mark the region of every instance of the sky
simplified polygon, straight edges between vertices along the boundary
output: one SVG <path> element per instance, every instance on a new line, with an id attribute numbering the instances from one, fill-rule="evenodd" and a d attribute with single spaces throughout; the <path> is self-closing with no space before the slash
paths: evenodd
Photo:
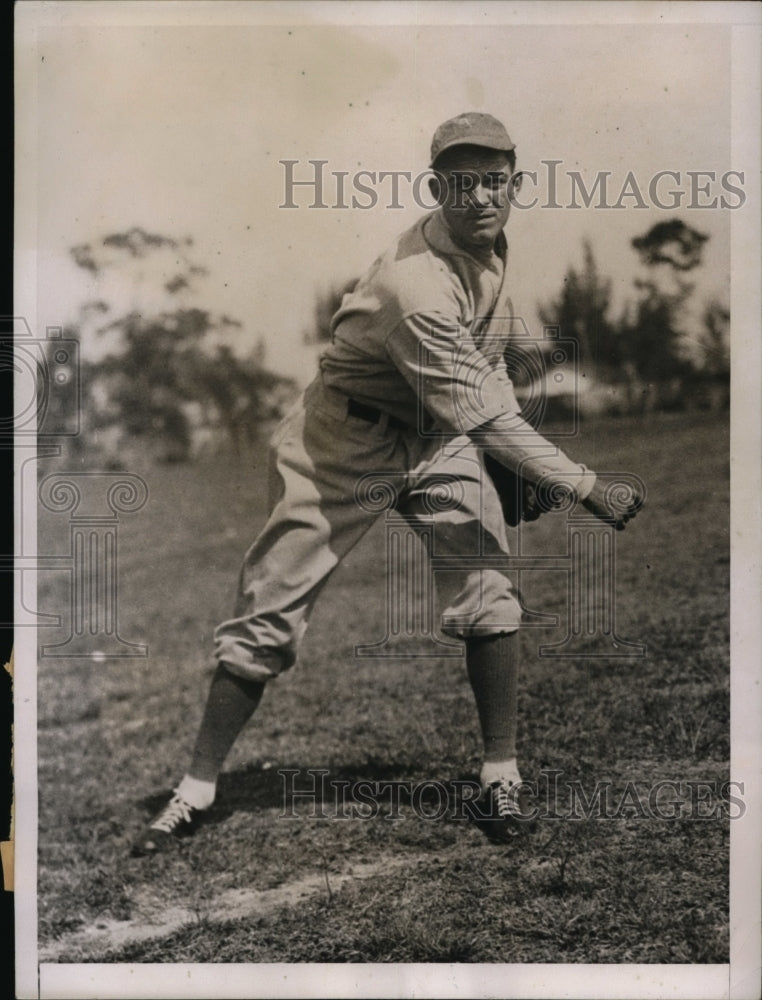
<path id="1" fill-rule="evenodd" d="M 503 120 L 517 146 L 519 168 L 538 172 L 521 197 L 538 196 L 538 206 L 514 211 L 508 226 L 513 300 L 517 311 L 537 334 L 537 304 L 557 294 L 568 266 L 581 263 L 583 239 L 590 239 L 602 274 L 612 277 L 616 308 L 631 300 L 637 260 L 629 241 L 657 222 L 680 218 L 709 236 L 702 270 L 696 273 L 696 301 L 729 297 L 731 209 L 659 209 L 647 189 L 657 171 L 676 171 L 680 177 L 663 177 L 658 190 L 665 204 L 676 187 L 690 200 L 690 171 L 714 171 L 716 179 L 697 199 L 703 203 L 724 194 L 731 205 L 740 200 L 720 187 L 721 175 L 744 166 L 732 163 L 730 108 L 731 52 L 729 27 L 715 24 L 518 24 L 507 5 L 473 6 L 472 24 L 421 24 L 428 8 L 401 4 L 410 24 L 361 24 L 327 4 L 219 6 L 215 20 L 239 23 L 201 24 L 190 4 L 172 4 L 169 19 L 123 15 L 117 27 L 104 11 L 125 6 L 93 3 L 87 18 L 61 15 L 38 28 L 35 107 L 28 105 L 36 130 L 38 326 L 74 322 L 84 301 L 103 298 L 114 317 L 129 304 L 152 302 L 173 266 L 166 258 L 144 266 L 140 275 L 115 267 L 96 280 L 73 264 L 68 248 L 135 226 L 176 238 L 192 237 L 194 259 L 210 273 L 182 303 L 195 303 L 241 320 L 234 346 L 243 353 L 262 338 L 269 366 L 306 382 L 314 371 L 315 351 L 303 346 L 317 288 L 359 275 L 394 238 L 425 211 L 403 179 L 395 209 L 389 180 L 375 184 L 379 202 L 372 208 L 310 208 L 310 190 L 295 188 L 294 209 L 284 208 L 286 173 L 282 160 L 296 160 L 294 178 L 312 177 L 311 159 L 324 159 L 325 202 L 334 205 L 337 172 L 345 172 L 349 203 L 356 171 L 409 171 L 413 179 L 427 168 L 430 137 L 438 123 L 465 110 L 488 111 Z M 600 171 L 608 171 L 609 204 L 616 203 L 631 170 L 647 206 L 630 195 L 616 208 L 571 207 L 570 171 L 579 171 L 589 190 Z M 82 324 L 83 353 L 94 357 L 105 349 L 93 317 Z M 549 160 L 557 164 L 557 208 L 547 208 Z M 509 23 L 493 23 L 501 11 Z"/>

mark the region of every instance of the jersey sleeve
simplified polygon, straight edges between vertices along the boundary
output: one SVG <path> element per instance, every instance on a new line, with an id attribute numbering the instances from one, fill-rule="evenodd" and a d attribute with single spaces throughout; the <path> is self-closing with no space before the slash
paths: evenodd
<path id="1" fill-rule="evenodd" d="M 435 312 L 416 312 L 403 317 L 387 339 L 386 348 L 391 360 L 417 396 L 424 409 L 444 430 L 457 434 L 466 434 L 499 416 L 519 413 L 520 409 L 511 381 L 502 363 L 496 364 L 484 355 L 468 332 L 453 319 Z"/>
<path id="2" fill-rule="evenodd" d="M 507 468 L 533 483 L 543 482 L 549 487 L 559 487 L 575 496 L 579 500 L 584 500 L 591 492 L 596 480 L 596 473 L 575 462 L 556 446 L 545 438 L 518 415 L 497 417 L 478 428 L 472 437 L 485 451 Z"/>

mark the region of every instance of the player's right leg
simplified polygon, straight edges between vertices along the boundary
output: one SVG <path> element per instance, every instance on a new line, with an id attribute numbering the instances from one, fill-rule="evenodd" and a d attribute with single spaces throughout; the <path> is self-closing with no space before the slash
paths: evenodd
<path id="1" fill-rule="evenodd" d="M 169 803 L 153 817 L 134 842 L 132 852 L 135 856 L 148 855 L 163 851 L 178 837 L 192 834 L 215 799 L 217 777 L 231 748 L 258 705 L 264 690 L 264 683 L 235 676 L 221 663 L 214 673 L 188 771 L 175 790 Z"/>
<path id="2" fill-rule="evenodd" d="M 335 566 L 369 528 L 378 514 L 355 502 L 355 485 L 366 472 L 390 468 L 390 463 L 403 461 L 402 453 L 395 460 L 393 439 L 368 422 L 347 418 L 346 406 L 333 412 L 321 398 L 318 406 L 293 411 L 274 437 L 272 480 L 276 486 L 271 515 L 263 531 L 244 557 L 234 617 L 219 626 L 215 634 L 215 653 L 218 664 L 210 689 L 190 766 L 167 806 L 151 820 L 132 847 L 135 855 L 151 854 L 167 848 L 177 836 L 192 832 L 215 799 L 217 777 L 232 746 L 258 705 L 266 683 L 294 664 L 312 605 Z"/>

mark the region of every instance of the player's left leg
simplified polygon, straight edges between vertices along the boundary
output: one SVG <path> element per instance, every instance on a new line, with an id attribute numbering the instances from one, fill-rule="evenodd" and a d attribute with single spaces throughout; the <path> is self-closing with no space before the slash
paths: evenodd
<path id="1" fill-rule="evenodd" d="M 523 784 L 517 762 L 518 696 L 519 663 L 517 653 L 518 639 L 515 633 L 466 638 L 466 665 L 478 712 L 484 745 L 484 756 L 480 775 L 482 794 L 472 807 L 471 817 L 491 840 L 506 841 L 531 827 L 531 801 L 528 788 Z"/>
<path id="2" fill-rule="evenodd" d="M 419 468 L 420 474 L 403 511 L 413 527 L 423 530 L 434 522 L 433 553 L 444 558 L 435 562 L 434 580 L 438 606 L 442 609 L 442 631 L 465 641 L 467 674 L 474 696 L 485 747 L 480 777 L 484 793 L 475 805 L 474 819 L 491 839 L 507 840 L 528 827 L 529 800 L 519 772 L 516 747 L 518 722 L 517 698 L 519 667 L 517 631 L 521 621 L 521 606 L 506 574 L 508 553 L 506 531 L 497 496 L 473 445 L 467 442 Z M 438 491 L 435 505 L 427 496 L 431 489 Z M 437 572 L 437 562 L 446 568 Z"/>
<path id="3" fill-rule="evenodd" d="M 515 635 L 504 634 L 469 638 L 465 640 L 467 674 L 475 699 L 484 746 L 483 763 L 480 778 L 485 787 L 494 780 L 504 779 L 517 784 L 521 780 L 517 766 L 518 688 L 518 669 Z"/>

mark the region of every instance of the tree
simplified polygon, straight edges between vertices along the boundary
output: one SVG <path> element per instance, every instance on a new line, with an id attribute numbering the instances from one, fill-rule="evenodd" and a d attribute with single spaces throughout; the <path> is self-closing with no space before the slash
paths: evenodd
<path id="1" fill-rule="evenodd" d="M 730 401 L 730 313 L 726 305 L 716 299 L 711 299 L 705 305 L 702 317 L 702 325 L 694 347 L 692 370 L 685 387 L 690 396 L 691 405 L 698 408 L 715 410 L 726 408 Z"/>
<path id="2" fill-rule="evenodd" d="M 653 225 L 645 234 L 633 238 L 631 243 L 645 269 L 644 275 L 634 281 L 636 299 L 627 304 L 618 319 L 611 316 L 611 280 L 600 276 L 590 242 L 583 243 L 583 268 L 568 268 L 562 289 L 554 299 L 539 306 L 538 311 L 543 324 L 559 327 L 562 337 L 572 337 L 577 344 L 581 374 L 593 376 L 589 382 L 624 383 L 627 408 L 665 406 L 682 405 L 682 387 L 695 370 L 697 362 L 688 349 L 688 335 L 684 328 L 687 302 L 694 289 L 694 283 L 687 275 L 701 265 L 703 248 L 708 237 L 678 219 Z M 727 317 L 716 303 L 706 309 L 702 339 L 705 364 L 728 365 L 721 345 L 727 341 Z"/>
<path id="3" fill-rule="evenodd" d="M 648 277 L 634 281 L 639 295 L 634 311 L 634 320 L 625 324 L 627 354 L 637 374 L 645 384 L 644 404 L 648 409 L 658 405 L 674 405 L 681 398 L 683 383 L 693 368 L 686 346 L 683 315 L 686 302 L 694 288 L 694 283 L 682 276 L 701 265 L 703 247 L 708 237 L 677 219 L 652 226 L 643 236 L 633 238 L 631 244 L 648 271 Z"/>
<path id="4" fill-rule="evenodd" d="M 552 301 L 539 305 L 538 313 L 543 324 L 558 327 L 562 338 L 571 338 L 576 342 L 581 373 L 610 381 L 617 381 L 624 358 L 624 343 L 616 324 L 611 318 L 611 280 L 600 275 L 590 242 L 586 239 L 583 243 L 583 265 L 580 270 L 569 266 L 560 292 Z"/>
<path id="5" fill-rule="evenodd" d="M 653 225 L 647 233 L 640 237 L 633 238 L 631 244 L 640 256 L 643 263 L 652 267 L 662 263 L 666 264 L 677 271 L 690 271 L 701 263 L 702 248 L 708 237 L 677 219 Z"/>
<path id="6" fill-rule="evenodd" d="M 240 455 L 254 443 L 263 422 L 279 417 L 283 405 L 295 392 L 295 382 L 291 379 L 275 375 L 264 368 L 261 363 L 262 347 L 256 347 L 248 359 L 237 359 L 228 345 L 219 345 L 212 357 L 206 357 L 193 370 L 192 374 L 196 389 L 196 399 L 213 404 L 217 416 L 236 455 Z"/>
<path id="7" fill-rule="evenodd" d="M 730 312 L 724 304 L 714 298 L 706 304 L 703 315 L 703 327 L 699 341 L 702 357 L 698 367 L 708 375 L 719 380 L 728 380 L 730 375 Z"/>
<path id="8" fill-rule="evenodd" d="M 254 437 L 277 387 L 294 387 L 292 382 L 264 369 L 260 344 L 246 361 L 237 360 L 229 345 L 217 343 L 216 351 L 209 346 L 210 333 L 223 338 L 242 328 L 240 321 L 189 304 L 188 295 L 208 272 L 190 259 L 191 239 L 178 240 L 134 227 L 126 232 L 109 234 L 96 245 L 84 244 L 71 249 L 75 263 L 96 277 L 108 269 L 145 260 L 159 251 L 166 252 L 162 277 L 164 298 L 179 299 L 178 307 L 147 310 L 134 308 L 97 328 L 100 336 L 117 335 L 114 347 L 101 360 L 90 365 L 90 377 L 105 387 L 105 398 L 98 413 L 94 414 L 94 426 L 119 425 L 131 437 L 143 437 L 157 443 L 161 459 L 183 462 L 191 455 L 193 429 L 189 415 L 193 403 L 206 423 L 221 425 L 235 450 Z M 142 266 L 137 279 L 138 289 L 146 279 Z M 96 312 L 110 311 L 103 303 Z M 167 279 L 167 265 L 172 268 Z"/>
<path id="9" fill-rule="evenodd" d="M 635 306 L 632 321 L 622 320 L 623 341 L 626 345 L 625 354 L 637 375 L 646 383 L 657 383 L 680 377 L 686 374 L 690 366 L 681 353 L 680 346 L 681 332 L 675 324 L 674 302 L 660 294 L 657 288 L 649 283 L 637 285 L 643 293 Z"/>
<path id="10" fill-rule="evenodd" d="M 127 433 L 136 437 L 150 437 L 166 444 L 163 457 L 169 460 L 184 460 L 189 456 L 191 445 L 190 425 L 183 404 L 198 398 L 199 379 L 198 372 L 206 366 L 202 343 L 208 332 L 220 326 L 206 310 L 183 309 L 148 317 L 132 312 L 106 325 L 103 332 L 114 329 L 120 331 L 122 346 L 118 353 L 108 354 L 94 369 L 96 377 L 102 375 L 107 377 L 111 386 L 112 411 Z"/>

